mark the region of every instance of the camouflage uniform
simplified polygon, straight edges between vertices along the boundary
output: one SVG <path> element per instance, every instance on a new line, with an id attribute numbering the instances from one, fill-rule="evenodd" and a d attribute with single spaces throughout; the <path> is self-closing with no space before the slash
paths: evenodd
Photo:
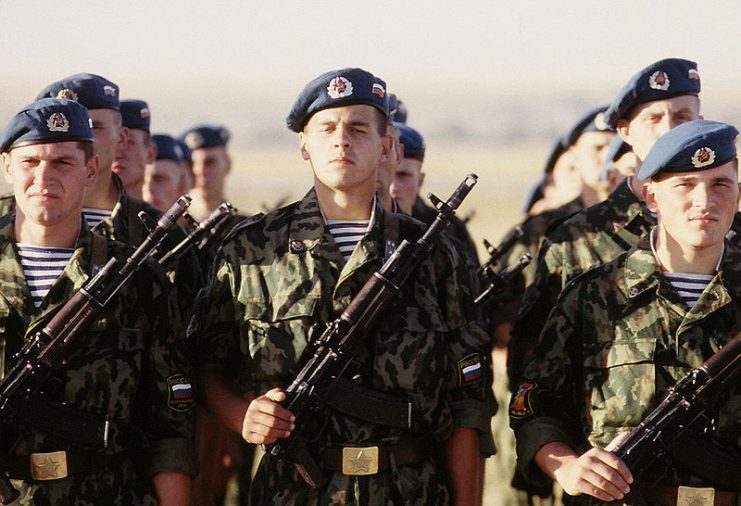
<path id="1" fill-rule="evenodd" d="M 276 386 L 286 387 L 302 365 L 302 354 L 308 343 L 319 336 L 327 324 L 337 317 L 365 282 L 380 266 L 394 223 L 398 223 L 400 238 L 416 238 L 423 232 L 419 223 L 402 215 L 391 215 L 375 205 L 372 229 L 360 240 L 350 260 L 346 263 L 325 226 L 314 189 L 300 201 L 255 220 L 251 225 L 241 227 L 225 244 L 214 265 L 215 271 L 202 304 L 204 311 L 200 325 L 202 367 L 230 378 L 243 378 L 235 387 L 259 395 Z M 481 353 L 488 336 L 474 323 L 475 311 L 468 285 L 461 283 L 469 274 L 445 237 L 425 260 L 397 299 L 376 333 L 372 333 L 357 363 L 361 381 L 369 388 L 409 398 L 414 408 L 411 431 L 377 425 L 328 410 L 319 417 L 326 422 L 316 449 L 317 454 L 325 445 L 383 446 L 426 437 L 442 445 L 454 426 L 488 430 L 489 418 L 486 392 L 491 386 L 482 378 L 465 381 L 461 371 L 468 359 L 485 360 Z M 309 489 L 289 462 L 268 457 L 263 459 L 250 491 L 253 503 L 278 504 L 386 504 L 390 502 L 414 504 L 447 504 L 450 499 L 440 463 L 430 456 L 414 464 L 398 466 L 371 476 L 348 476 L 328 470 L 329 484 L 318 490 Z"/>
<path id="2" fill-rule="evenodd" d="M 638 246 L 613 261 L 584 274 L 566 289 L 548 320 L 525 372 L 525 378 L 513 395 L 510 414 L 517 437 L 518 465 L 533 481 L 545 477 L 532 460 L 538 449 L 548 442 L 562 441 L 581 453 L 593 446 L 604 447 L 618 435 L 632 429 L 657 405 L 666 389 L 692 369 L 699 366 L 741 330 L 741 269 L 737 253 L 726 255 L 719 271 L 690 310 L 662 274 L 645 238 Z M 720 400 L 715 428 L 707 434 L 713 440 L 741 456 L 741 385 L 737 381 Z M 671 470 L 661 483 L 668 485 L 710 486 L 688 470 Z M 567 504 L 597 504 L 598 500 L 581 496 L 577 498 L 565 497 Z"/>
<path id="3" fill-rule="evenodd" d="M 153 263 L 135 274 L 126 287 L 114 297 L 102 316 L 97 319 L 68 359 L 68 363 L 49 380 L 44 390 L 45 397 L 53 406 L 63 402 L 77 414 L 102 419 L 108 416 L 111 424 L 107 449 L 103 451 L 102 442 L 91 439 L 89 447 L 69 442 L 56 435 L 35 428 L 22 418 L 13 426 L 13 437 L 4 438 L 2 445 L 10 476 L 26 479 L 17 469 L 29 469 L 29 453 L 66 450 L 69 454 L 94 455 L 96 460 L 85 469 L 64 479 L 35 482 L 12 480 L 22 494 L 18 504 L 52 505 L 117 504 L 157 504 L 150 483 L 153 474 L 164 471 L 196 474 L 196 462 L 192 439 L 192 396 L 180 401 L 175 400 L 172 389 L 174 383 L 191 381 L 191 372 L 183 348 L 183 332 L 178 309 L 162 271 Z M 72 257 L 39 309 L 34 308 L 14 242 L 14 212 L 0 220 L 0 336 L 0 358 L 6 371 L 12 364 L 12 357 L 27 339 L 42 327 L 62 304 L 89 280 L 94 257 L 103 260 L 113 255 L 125 260 L 132 252 L 129 246 L 99 238 L 98 242 L 85 226 L 81 231 Z"/>
<path id="4" fill-rule="evenodd" d="M 534 281 L 525 292 L 520 314 L 512 330 L 512 338 L 510 342 L 508 370 L 511 384 L 517 384 L 524 364 L 542 329 L 549 313 L 555 304 L 560 293 L 569 282 L 585 271 L 612 260 L 638 243 L 656 222 L 632 191 L 626 179 L 605 201 L 588 208 L 568 219 L 543 240 L 540 252 Z"/>

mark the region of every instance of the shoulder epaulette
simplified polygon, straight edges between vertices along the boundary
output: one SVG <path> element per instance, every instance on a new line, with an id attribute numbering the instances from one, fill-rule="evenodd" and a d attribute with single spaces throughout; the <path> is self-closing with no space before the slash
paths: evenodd
<path id="1" fill-rule="evenodd" d="M 235 225 L 232 228 L 225 236 L 222 242 L 226 242 L 233 238 L 234 236 L 242 230 L 247 228 L 265 219 L 265 213 L 260 212 L 256 214 L 245 218 L 240 221 Z"/>

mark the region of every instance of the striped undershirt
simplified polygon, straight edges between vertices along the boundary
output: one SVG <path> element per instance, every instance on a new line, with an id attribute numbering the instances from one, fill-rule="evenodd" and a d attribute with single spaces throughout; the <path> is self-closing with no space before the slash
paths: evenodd
<path id="1" fill-rule="evenodd" d="M 691 309 L 697 301 L 700 296 L 714 276 L 714 274 L 700 274 L 673 272 L 665 272 L 664 274 L 685 303 Z"/>
<path id="2" fill-rule="evenodd" d="M 111 210 L 92 208 L 83 207 L 83 214 L 87 223 L 90 228 L 93 228 L 103 221 L 111 216 L 112 212 Z"/>
<path id="3" fill-rule="evenodd" d="M 326 220 L 327 227 L 345 260 L 349 260 L 356 246 L 360 240 L 368 231 L 370 220 L 357 221 Z"/>
<path id="4" fill-rule="evenodd" d="M 74 248 L 56 248 L 27 245 L 18 243 L 17 245 L 23 269 L 35 308 L 39 308 L 50 289 L 63 270 L 74 252 Z"/>

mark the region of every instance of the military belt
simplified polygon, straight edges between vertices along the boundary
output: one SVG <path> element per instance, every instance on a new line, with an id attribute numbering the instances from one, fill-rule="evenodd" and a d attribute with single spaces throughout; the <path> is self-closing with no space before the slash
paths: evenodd
<path id="1" fill-rule="evenodd" d="M 128 452 L 122 452 L 115 454 L 91 453 L 69 453 L 62 450 L 53 452 L 35 453 L 23 456 L 10 456 L 2 459 L 2 468 L 11 479 L 17 479 L 25 481 L 43 481 L 63 479 L 70 475 L 90 472 L 113 465 L 122 461 Z"/>
<path id="2" fill-rule="evenodd" d="M 740 494 L 736 492 L 719 491 L 712 488 L 699 488 L 682 486 L 678 487 L 658 486 L 641 490 L 640 493 L 649 505 L 656 506 L 739 506 L 741 497 Z"/>
<path id="3" fill-rule="evenodd" d="M 432 438 L 425 438 L 420 440 L 409 442 L 404 442 L 394 445 L 360 447 L 356 446 L 330 447 L 324 449 L 319 452 L 319 464 L 322 469 L 329 471 L 338 471 L 345 475 L 355 476 L 360 475 L 372 475 L 390 468 L 393 460 L 395 466 L 409 465 L 421 462 L 431 457 L 435 446 Z"/>

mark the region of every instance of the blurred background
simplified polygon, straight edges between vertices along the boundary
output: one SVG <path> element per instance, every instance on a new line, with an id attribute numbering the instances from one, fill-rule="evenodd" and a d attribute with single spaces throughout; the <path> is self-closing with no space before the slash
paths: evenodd
<path id="1" fill-rule="evenodd" d="M 538 178 L 551 142 L 584 112 L 611 99 L 633 73 L 657 59 L 676 56 L 697 61 L 703 88 L 704 117 L 740 124 L 741 116 L 738 87 L 741 64 L 735 50 L 741 42 L 741 3 L 731 0 L 698 3 L 685 0 L 596 2 L 581 0 L 567 2 L 458 0 L 354 1 L 159 1 L 98 2 L 77 0 L 24 2 L 0 0 L 0 124 L 33 98 L 47 83 L 77 72 L 96 72 L 119 84 L 122 98 L 142 98 L 150 103 L 154 132 L 177 133 L 199 121 L 222 123 L 232 131 L 233 171 L 227 187 L 229 197 L 245 212 L 255 212 L 281 198 L 299 198 L 311 184 L 310 169 L 299 157 L 295 135 L 285 128 L 284 117 L 304 84 L 325 70 L 357 65 L 380 75 L 409 108 L 409 124 L 426 136 L 427 189 L 445 195 L 468 171 L 480 174 L 480 182 L 460 213 L 476 212 L 470 222 L 474 238 L 496 240 L 520 215 L 523 195 Z"/>

